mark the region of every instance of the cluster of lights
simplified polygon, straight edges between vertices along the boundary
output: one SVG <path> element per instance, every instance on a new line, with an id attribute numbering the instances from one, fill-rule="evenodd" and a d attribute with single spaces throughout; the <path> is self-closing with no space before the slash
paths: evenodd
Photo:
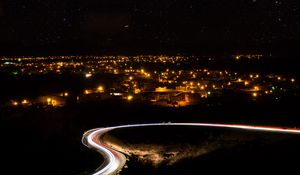
<path id="1" fill-rule="evenodd" d="M 47 105 L 52 106 L 56 106 L 58 102 L 56 102 L 58 101 L 50 97 L 48 97 L 47 100 Z"/>
<path id="2" fill-rule="evenodd" d="M 144 84 L 151 82 L 155 90 L 150 90 L 156 92 L 171 92 L 167 87 L 172 87 L 174 91 L 196 94 L 203 96 L 212 96 L 215 92 L 220 91 L 225 88 L 249 93 L 254 97 L 262 96 L 262 94 L 268 95 L 277 93 L 278 89 L 283 91 L 279 84 L 288 83 L 292 86 L 296 87 L 296 79 L 274 74 L 266 75 L 253 72 L 249 74 L 242 74 L 237 72 L 226 70 L 211 70 L 207 68 L 186 70 L 175 67 L 183 63 L 189 61 L 190 57 L 174 56 L 160 56 L 142 55 L 133 57 L 121 56 L 108 56 L 96 57 L 98 56 L 82 57 L 73 56 L 65 57 L 57 57 L 21 58 L 4 58 L 5 62 L 0 66 L 8 69 L 15 68 L 14 73 L 19 74 L 24 73 L 33 73 L 42 74 L 50 72 L 61 73 L 65 70 L 70 69 L 72 73 L 78 73 L 88 79 L 99 73 L 104 73 L 125 75 L 127 77 L 119 83 L 123 86 L 111 88 L 113 89 L 121 89 L 122 94 L 125 94 L 123 98 L 131 101 L 134 96 L 126 94 L 138 94 L 145 92 Z M 108 92 L 111 90 L 105 90 L 103 85 L 83 90 L 83 95 Z M 137 67 L 135 63 L 153 63 L 162 65 L 164 69 L 153 67 L 152 69 Z M 257 58 L 261 55 L 235 55 L 236 60 L 247 58 Z M 18 102 L 16 101 L 11 104 L 17 106 L 21 104 L 26 105 L 31 103 L 23 100 Z M 63 92 L 60 96 L 65 97 L 69 96 L 68 92 Z M 276 86 L 276 90 L 268 88 Z M 193 56 L 192 60 L 199 60 Z M 113 92 L 114 95 L 121 92 Z M 170 65 L 177 65 L 173 66 L 167 67 Z M 51 99 L 51 103 L 55 99 Z M 50 62 L 46 60 L 51 60 Z"/>
<path id="3" fill-rule="evenodd" d="M 245 55 L 241 54 L 242 55 L 234 55 L 233 57 L 237 60 L 239 60 L 243 58 L 248 59 L 259 59 L 264 56 L 261 54 L 249 54 Z"/>

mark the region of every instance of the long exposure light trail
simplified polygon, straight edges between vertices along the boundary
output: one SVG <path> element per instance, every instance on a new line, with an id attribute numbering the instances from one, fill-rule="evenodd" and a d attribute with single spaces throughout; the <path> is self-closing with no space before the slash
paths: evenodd
<path id="1" fill-rule="evenodd" d="M 88 131 L 84 134 L 83 139 L 83 144 L 90 148 L 94 149 L 101 153 L 105 160 L 103 164 L 98 169 L 93 175 L 110 175 L 117 174 L 122 168 L 125 164 L 127 158 L 122 153 L 107 146 L 102 142 L 101 137 L 106 133 L 112 130 L 124 128 L 142 127 L 149 126 L 198 126 L 209 127 L 228 128 L 232 128 L 246 130 L 250 130 L 270 132 L 275 132 L 293 134 L 300 134 L 300 130 L 298 129 L 283 128 L 275 127 L 269 127 L 253 126 L 245 125 L 223 124 L 199 123 L 154 123 L 150 124 L 141 124 L 125 125 L 103 128 L 99 128 Z"/>

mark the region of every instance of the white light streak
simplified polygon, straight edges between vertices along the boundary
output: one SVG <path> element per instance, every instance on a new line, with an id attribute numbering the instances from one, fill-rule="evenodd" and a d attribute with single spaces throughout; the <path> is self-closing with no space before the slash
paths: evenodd
<path id="1" fill-rule="evenodd" d="M 94 175 L 110 175 L 117 174 L 122 168 L 125 164 L 126 160 L 125 156 L 121 153 L 115 150 L 110 148 L 101 142 L 101 136 L 109 131 L 116 129 L 127 128 L 139 127 L 150 126 L 202 126 L 207 127 L 230 128 L 248 130 L 263 131 L 270 132 L 289 133 L 300 134 L 300 129 L 294 129 L 274 127 L 249 126 L 247 125 L 223 124 L 199 123 L 153 123 L 151 124 L 140 124 L 126 125 L 111 127 L 94 129 L 86 132 L 83 137 L 83 142 L 87 147 L 95 149 L 101 153 L 104 157 L 105 161 L 100 167 L 97 172 L 94 173 Z"/>

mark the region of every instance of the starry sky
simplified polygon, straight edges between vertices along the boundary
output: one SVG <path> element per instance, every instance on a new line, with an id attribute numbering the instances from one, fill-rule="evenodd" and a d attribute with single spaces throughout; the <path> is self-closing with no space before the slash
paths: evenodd
<path id="1" fill-rule="evenodd" d="M 0 54 L 9 54 L 13 55 L 28 54 L 100 54 L 108 52 L 115 53 L 173 53 L 189 52 L 210 53 L 237 52 L 247 51 L 252 52 L 260 51 L 273 52 L 279 50 L 283 52 L 296 52 L 300 43 L 300 0 L 294 0 L 164 0 L 14 0 L 0 0 Z"/>

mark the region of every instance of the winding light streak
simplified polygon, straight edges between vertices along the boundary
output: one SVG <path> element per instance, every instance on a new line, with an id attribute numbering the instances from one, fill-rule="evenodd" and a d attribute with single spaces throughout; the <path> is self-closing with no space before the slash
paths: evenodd
<path id="1" fill-rule="evenodd" d="M 223 124 L 200 123 L 154 123 L 150 124 L 140 124 L 126 125 L 111 127 L 103 128 L 99 128 L 88 131 L 84 134 L 82 141 L 87 147 L 95 149 L 102 154 L 105 160 L 98 170 L 93 175 L 109 175 L 116 174 L 124 166 L 126 161 L 126 157 L 121 153 L 107 146 L 101 142 L 101 136 L 109 131 L 116 129 L 127 128 L 137 127 L 152 126 L 204 126 L 209 127 L 230 128 L 248 130 L 265 131 L 270 132 L 274 132 L 296 134 L 300 134 L 300 129 L 293 129 L 274 127 L 249 126 L 247 125 Z"/>

